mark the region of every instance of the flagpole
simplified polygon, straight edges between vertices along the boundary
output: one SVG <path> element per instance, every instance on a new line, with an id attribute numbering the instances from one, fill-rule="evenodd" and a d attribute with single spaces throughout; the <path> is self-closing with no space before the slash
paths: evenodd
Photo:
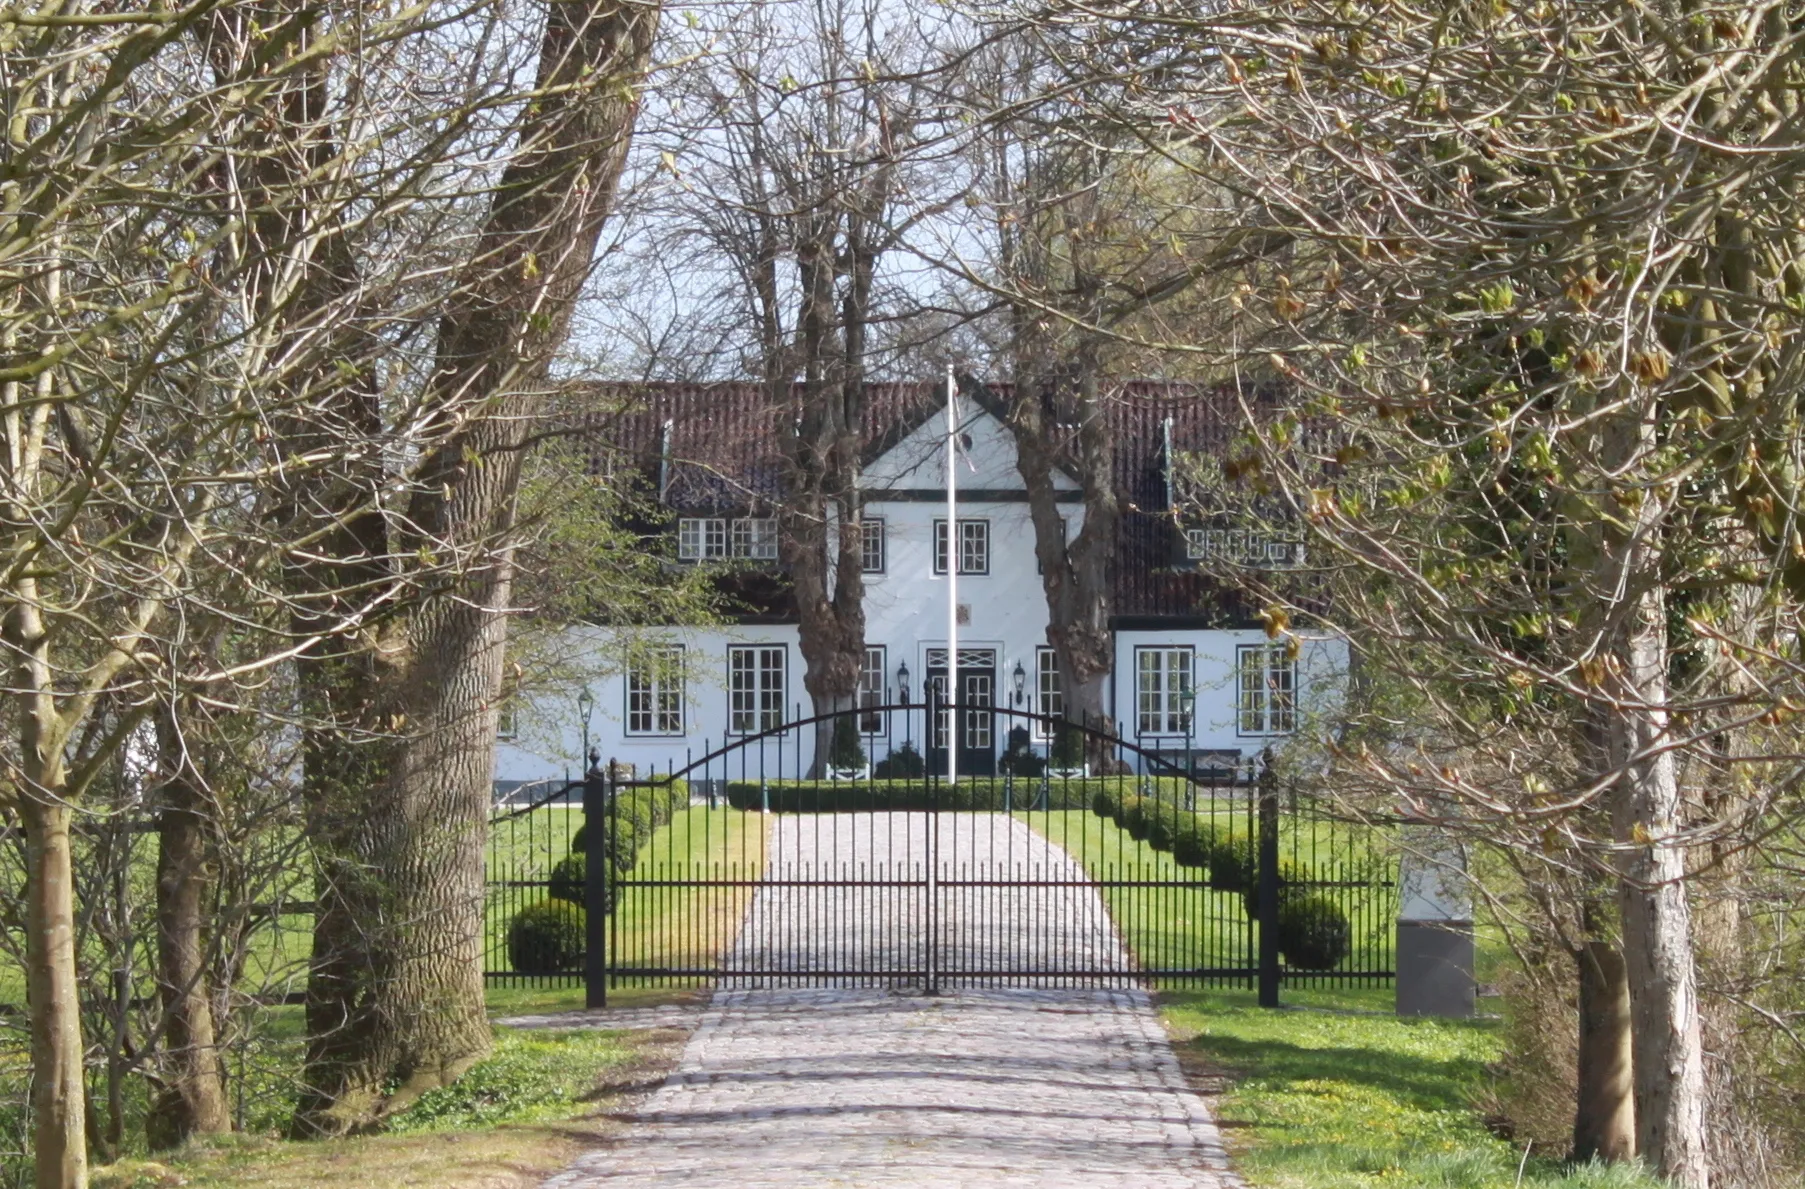
<path id="1" fill-rule="evenodd" d="M 960 722 L 955 708 L 958 701 L 958 624 L 957 581 L 959 558 L 959 538 L 956 511 L 956 475 L 958 422 L 956 406 L 956 387 L 953 366 L 949 363 L 947 370 L 946 440 L 945 459 L 947 546 L 946 562 L 948 647 L 946 703 L 948 707 L 947 742 L 947 781 L 949 785 L 957 784 L 957 755 Z"/>

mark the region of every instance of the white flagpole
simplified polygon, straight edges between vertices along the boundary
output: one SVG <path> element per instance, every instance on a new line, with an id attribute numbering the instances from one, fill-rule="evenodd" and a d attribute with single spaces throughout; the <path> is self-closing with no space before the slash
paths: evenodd
<path id="1" fill-rule="evenodd" d="M 946 443 L 945 458 L 947 549 L 946 563 L 948 648 L 947 655 L 947 687 L 944 700 L 947 704 L 947 783 L 956 785 L 960 722 L 956 713 L 950 707 L 957 702 L 958 678 L 958 625 L 957 580 L 959 557 L 959 538 L 956 511 L 956 477 L 958 420 L 956 405 L 956 390 L 953 365 L 947 367 Z"/>

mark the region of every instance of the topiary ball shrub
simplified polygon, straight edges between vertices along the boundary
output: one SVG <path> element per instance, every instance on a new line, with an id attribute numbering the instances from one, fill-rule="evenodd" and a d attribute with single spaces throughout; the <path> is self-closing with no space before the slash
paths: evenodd
<path id="1" fill-rule="evenodd" d="M 1120 811 L 1120 805 L 1118 793 L 1107 787 L 1097 789 L 1091 800 L 1091 807 L 1094 814 L 1102 818 L 1115 819 Z"/>
<path id="2" fill-rule="evenodd" d="M 525 974 L 552 974 L 575 970 L 583 961 L 586 936 L 586 923 L 583 908 L 563 899 L 546 899 L 521 909 L 509 924 L 507 939 L 510 964 L 515 971 Z"/>
<path id="3" fill-rule="evenodd" d="M 1278 919 L 1278 949 L 1288 965 L 1301 970 L 1331 970 L 1343 961 L 1350 949 L 1350 924 L 1340 908 L 1324 896 L 1313 894 L 1297 894 L 1285 898 L 1281 904 Z"/>
<path id="4" fill-rule="evenodd" d="M 1117 818 L 1118 825 L 1137 841 L 1146 841 L 1150 822 L 1149 814 L 1157 809 L 1150 799 L 1136 795 L 1122 799 L 1120 812 Z"/>
<path id="5" fill-rule="evenodd" d="M 1180 824 L 1178 807 L 1154 798 L 1148 798 L 1143 813 L 1145 824 L 1145 840 L 1156 852 L 1169 852 L 1173 850 L 1176 832 Z"/>
<path id="6" fill-rule="evenodd" d="M 1217 833 L 1207 861 L 1209 872 L 1209 887 L 1218 891 L 1250 893 L 1255 887 L 1257 868 L 1254 841 L 1251 837 L 1238 837 Z"/>
<path id="7" fill-rule="evenodd" d="M 1195 814 L 1182 814 L 1172 824 L 1170 849 L 1175 862 L 1181 867 L 1204 868 L 1210 865 L 1212 855 L 1219 845 L 1216 831 L 1207 819 Z"/>
<path id="8" fill-rule="evenodd" d="M 549 880 L 549 893 L 552 898 L 581 906 L 584 902 L 586 855 L 581 851 L 571 853 L 553 867 Z"/>

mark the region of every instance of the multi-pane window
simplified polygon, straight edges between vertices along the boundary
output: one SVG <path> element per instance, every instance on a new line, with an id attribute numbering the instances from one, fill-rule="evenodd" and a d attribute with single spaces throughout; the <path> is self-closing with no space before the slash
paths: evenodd
<path id="1" fill-rule="evenodd" d="M 885 523 L 884 518 L 866 517 L 861 520 L 861 571 L 868 574 L 886 572 L 886 546 Z"/>
<path id="2" fill-rule="evenodd" d="M 859 687 L 859 705 L 866 710 L 860 717 L 860 732 L 867 734 L 879 734 L 882 730 L 882 715 L 871 708 L 885 704 L 886 672 L 886 662 L 885 649 L 879 645 L 865 648 Z"/>
<path id="3" fill-rule="evenodd" d="M 629 735 L 682 735 L 684 731 L 684 650 L 682 645 L 662 645 L 647 649 L 629 661 L 626 680 L 626 730 Z"/>
<path id="4" fill-rule="evenodd" d="M 1149 647 L 1136 649 L 1137 722 L 1140 735 L 1188 733 L 1193 685 L 1193 653 L 1191 648 Z"/>
<path id="5" fill-rule="evenodd" d="M 729 731 L 735 734 L 754 734 L 782 726 L 784 719 L 786 649 L 781 646 L 735 646 L 728 649 L 730 712 Z"/>
<path id="6" fill-rule="evenodd" d="M 1286 734 L 1295 730 L 1297 676 L 1295 659 L 1286 655 L 1286 648 L 1280 644 L 1260 644 L 1238 647 L 1238 733 L 1257 735 Z"/>
<path id="7" fill-rule="evenodd" d="M 757 560 L 775 560 L 778 556 L 777 519 L 753 517 L 730 520 L 722 518 L 681 518 L 678 530 L 678 557 L 684 561 L 718 560 L 730 557 Z"/>
<path id="8" fill-rule="evenodd" d="M 732 521 L 732 553 L 734 557 L 758 560 L 775 560 L 778 555 L 777 522 L 775 518 L 743 518 Z"/>
<path id="9" fill-rule="evenodd" d="M 1298 535 L 1251 530 L 1213 528 L 1189 528 L 1185 533 L 1187 560 L 1223 560 L 1233 565 L 1257 568 L 1273 568 L 1299 565 L 1302 560 L 1303 541 Z"/>
<path id="10" fill-rule="evenodd" d="M 728 554 L 727 520 L 718 518 L 683 518 L 679 520 L 678 555 L 681 561 L 698 561 L 725 558 Z"/>
<path id="11" fill-rule="evenodd" d="M 1043 646 L 1036 650 L 1036 693 L 1035 710 L 1038 714 L 1056 719 L 1064 715 L 1063 687 L 1061 683 L 1056 651 L 1052 648 Z M 1036 721 L 1034 725 L 1034 738 L 1042 740 L 1050 739 L 1052 733 L 1051 725 L 1044 721 Z"/>
<path id="12" fill-rule="evenodd" d="M 958 524 L 958 561 L 960 574 L 988 574 L 990 546 L 989 534 L 990 524 L 986 519 L 959 519 Z M 947 572 L 947 521 L 937 519 L 934 523 L 935 555 L 934 572 L 939 575 Z"/>

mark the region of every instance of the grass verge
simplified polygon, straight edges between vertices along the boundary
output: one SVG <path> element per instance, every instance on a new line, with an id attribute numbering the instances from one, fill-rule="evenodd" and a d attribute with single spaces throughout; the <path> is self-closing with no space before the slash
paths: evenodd
<path id="1" fill-rule="evenodd" d="M 1657 1189 L 1657 1183 L 1631 1167 L 1574 1166 L 1531 1156 L 1487 1131 L 1474 1105 L 1487 1080 L 1486 1066 L 1498 1057 L 1500 1040 L 1493 1022 L 1398 1018 L 1390 1013 L 1390 990 L 1329 992 L 1287 991 L 1288 1009 L 1260 1009 L 1251 992 L 1164 992 L 1160 997 L 1162 1013 L 1192 1082 L 1211 1095 L 1237 1171 L 1260 1189 L 1513 1189 Z"/>
<path id="2" fill-rule="evenodd" d="M 621 1127 L 608 1114 L 616 1100 L 655 1083 L 682 1041 L 681 1032 L 557 1032 L 497 1031 L 495 1053 L 453 1086 L 429 1094 L 395 1119 L 392 1131 L 385 1135 L 310 1142 L 287 1142 L 271 1134 L 229 1136 L 197 1143 L 159 1161 L 129 1160 L 96 1171 L 93 1189 L 310 1189 L 342 1182 L 401 1189 L 527 1189 L 568 1164 L 585 1149 L 608 1139 Z"/>

